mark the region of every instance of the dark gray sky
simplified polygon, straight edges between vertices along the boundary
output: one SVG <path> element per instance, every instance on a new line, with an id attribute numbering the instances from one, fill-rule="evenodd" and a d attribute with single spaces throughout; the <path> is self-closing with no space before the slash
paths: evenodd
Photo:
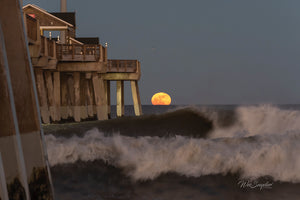
<path id="1" fill-rule="evenodd" d="M 161 91 L 168 93 L 172 98 L 172 104 L 242 104 L 265 103 L 300 103 L 300 0 L 186 0 L 153 0 L 149 1 L 137 0 L 111 0 L 107 1 L 93 0 L 68 0 L 68 11 L 76 11 L 77 35 L 82 37 L 89 36 L 99 36 L 102 44 L 108 42 L 109 46 L 108 53 L 109 58 L 122 59 L 137 59 L 141 61 L 142 67 L 142 77 L 139 83 L 142 104 L 151 104 L 151 98 L 154 93 Z M 31 3 L 39 6 L 49 11 L 59 11 L 60 0 L 24 0 L 23 4 Z M 132 104 L 129 84 L 126 84 L 125 103 Z M 113 96 L 112 103 L 116 102 Z"/>

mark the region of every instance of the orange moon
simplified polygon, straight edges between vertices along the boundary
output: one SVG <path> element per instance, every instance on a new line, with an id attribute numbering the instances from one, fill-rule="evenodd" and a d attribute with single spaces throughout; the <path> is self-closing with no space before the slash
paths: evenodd
<path id="1" fill-rule="evenodd" d="M 152 97 L 151 101 L 153 105 L 170 105 L 171 103 L 171 98 L 168 94 L 163 92 L 159 92 L 159 93 L 154 94 Z"/>

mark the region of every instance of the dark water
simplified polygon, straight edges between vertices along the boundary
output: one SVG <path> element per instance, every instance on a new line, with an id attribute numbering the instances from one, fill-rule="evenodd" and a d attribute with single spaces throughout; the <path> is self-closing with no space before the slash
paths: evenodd
<path id="1" fill-rule="evenodd" d="M 300 199 L 300 106 L 296 105 L 273 106 L 268 105 L 250 106 L 143 106 L 144 117 L 133 117 L 133 109 L 130 105 L 125 108 L 126 117 L 99 122 L 92 121 L 79 123 L 48 125 L 44 126 L 51 170 L 57 199 L 65 200 L 70 199 L 159 199 L 163 200 L 200 199 Z M 112 116 L 115 117 L 115 109 L 112 107 Z"/>

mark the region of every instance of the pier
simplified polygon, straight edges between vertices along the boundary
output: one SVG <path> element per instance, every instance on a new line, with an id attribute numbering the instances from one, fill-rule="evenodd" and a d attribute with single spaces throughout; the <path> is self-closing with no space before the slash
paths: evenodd
<path id="1" fill-rule="evenodd" d="M 72 119 L 77 122 L 90 118 L 96 118 L 99 120 L 105 120 L 110 118 L 110 104 L 111 94 L 110 85 L 112 81 L 117 81 L 117 116 L 120 117 L 124 115 L 124 81 L 130 81 L 132 95 L 135 113 L 137 116 L 142 114 L 138 83 L 141 75 L 140 62 L 137 60 L 111 60 L 107 58 L 107 47 L 100 44 L 98 37 L 84 38 L 76 37 L 75 12 L 69 12 L 50 13 L 43 9 L 31 4 L 27 4 L 23 9 L 25 23 L 31 60 L 34 70 L 36 85 L 40 107 L 42 122 L 47 123 L 68 119 Z M 45 31 L 60 31 L 60 37 L 55 38 L 45 37 Z"/>

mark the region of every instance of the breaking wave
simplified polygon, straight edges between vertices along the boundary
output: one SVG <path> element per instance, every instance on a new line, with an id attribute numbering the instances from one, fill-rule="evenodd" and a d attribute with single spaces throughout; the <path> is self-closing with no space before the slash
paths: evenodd
<path id="1" fill-rule="evenodd" d="M 268 105 L 257 106 L 241 107 L 236 109 L 232 122 L 226 125 L 222 124 L 217 111 L 211 111 L 200 109 L 189 108 L 190 112 L 198 113 L 206 119 L 211 120 L 213 128 L 206 137 L 198 138 L 177 135 L 173 137 L 144 136 L 136 137 L 131 137 L 118 134 L 114 134 L 109 136 L 97 129 L 93 129 L 85 133 L 83 137 L 75 136 L 70 138 L 58 137 L 51 135 L 46 136 L 49 160 L 52 166 L 61 164 L 74 163 L 79 160 L 86 161 L 102 160 L 108 164 L 120 168 L 129 176 L 135 180 L 152 180 L 165 173 L 173 172 L 190 177 L 197 177 L 205 175 L 216 174 L 238 173 L 242 178 L 257 178 L 263 176 L 271 176 L 275 180 L 293 182 L 300 182 L 300 156 L 300 112 L 293 110 L 284 110 Z"/>

